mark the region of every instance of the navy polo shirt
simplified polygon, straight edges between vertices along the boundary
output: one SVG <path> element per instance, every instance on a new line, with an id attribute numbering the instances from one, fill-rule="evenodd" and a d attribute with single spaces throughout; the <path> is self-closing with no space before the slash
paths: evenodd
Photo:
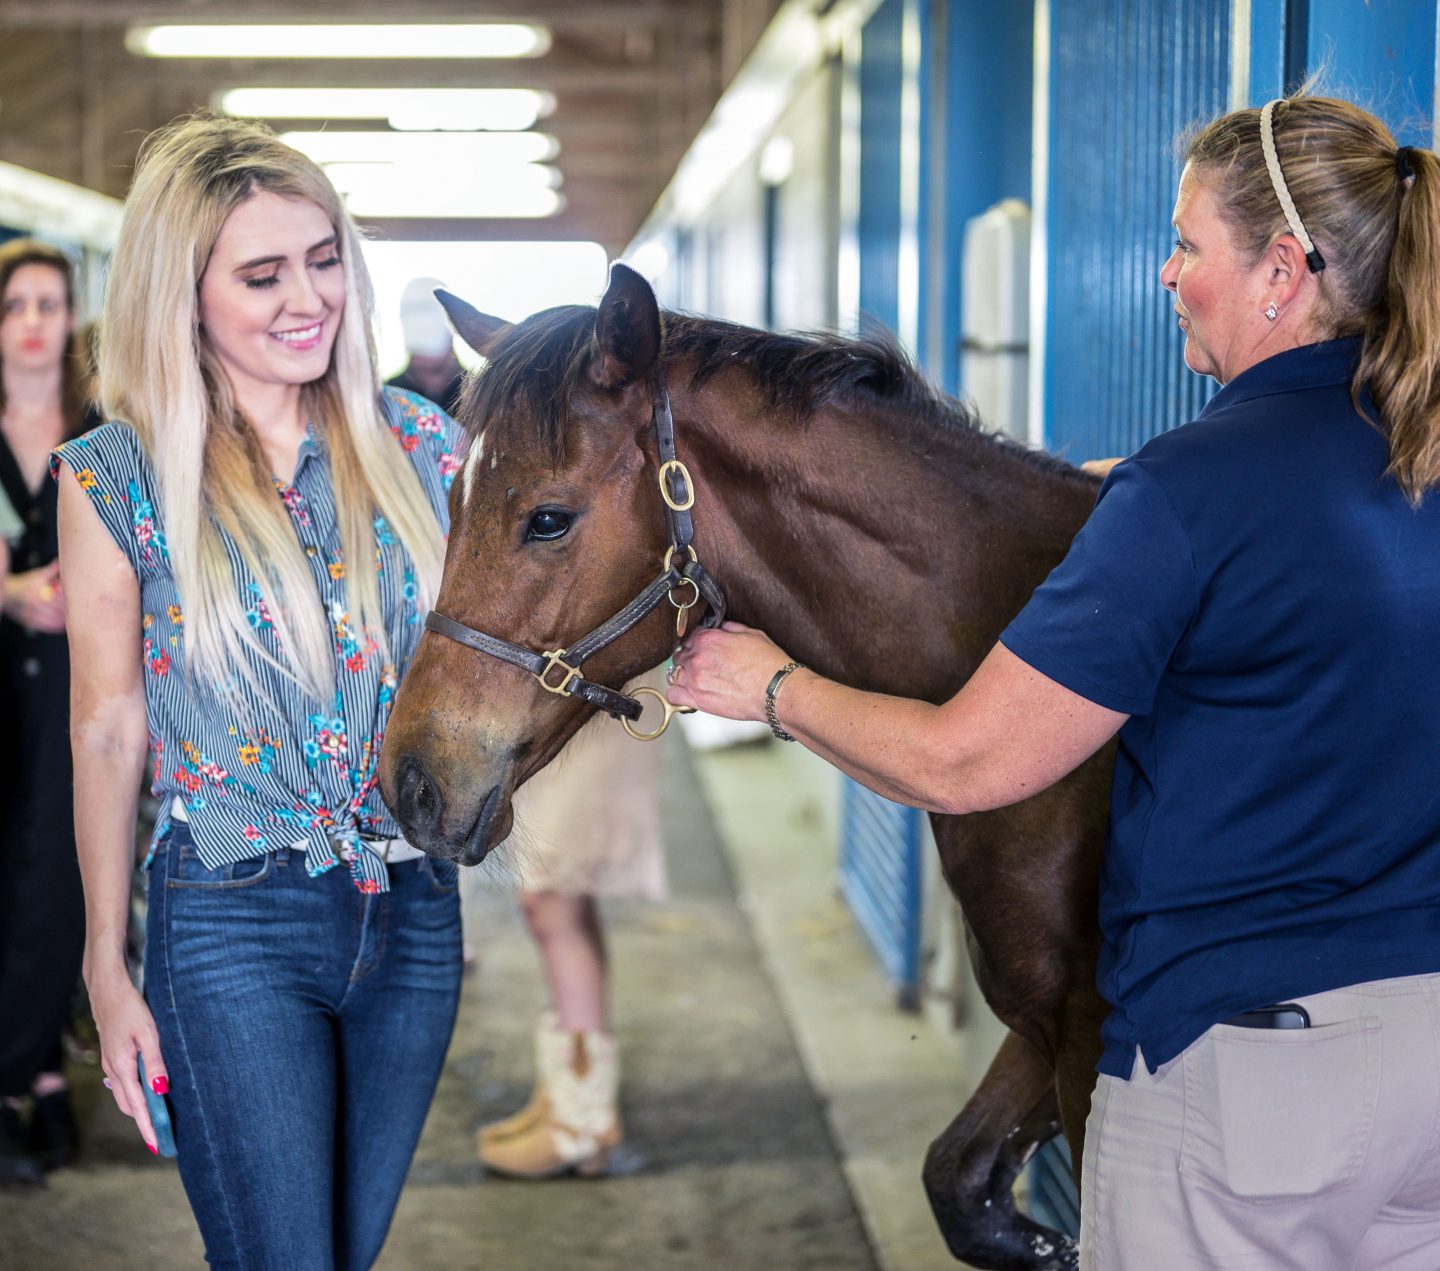
<path id="1" fill-rule="evenodd" d="M 1099 990 L 1114 1008 L 1104 1024 L 1101 1072 L 1128 1079 L 1137 1044 L 1151 1070 L 1175 1057 L 1212 1025 L 1246 1009 L 1370 980 L 1440 971 L 1440 492 L 1414 510 L 1389 476 L 1386 441 L 1353 407 L 1349 393 L 1359 340 L 1337 340 L 1284 352 L 1247 370 L 1218 392 L 1196 420 L 1157 438 L 1112 472 L 1070 552 L 1000 638 L 1007 648 L 1046 676 L 1100 705 L 1132 716 L 1119 733 L 1110 836 L 1101 882 Z"/>

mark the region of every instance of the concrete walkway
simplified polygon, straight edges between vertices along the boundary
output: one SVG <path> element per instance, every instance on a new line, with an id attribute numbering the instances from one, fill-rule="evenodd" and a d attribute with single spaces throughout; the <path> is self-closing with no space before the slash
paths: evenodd
<path id="1" fill-rule="evenodd" d="M 925 1146 L 969 1092 L 956 1042 L 921 1016 L 901 1013 L 836 890 L 835 773 L 799 747 L 765 743 L 693 755 L 678 738 L 667 738 L 664 808 L 673 898 L 662 905 L 609 905 L 616 1027 L 623 1048 L 627 1142 L 617 1177 L 529 1185 L 488 1178 L 472 1156 L 472 1130 L 522 1104 L 530 1084 L 529 1032 L 543 995 L 537 959 L 519 922 L 503 859 L 466 881 L 466 921 L 480 967 L 466 978 L 460 1019 L 438 1095 L 380 1265 L 383 1271 L 750 1271 L 945 1271 L 954 1268 L 933 1226 L 918 1178 Z M 176 1271 L 203 1266 L 200 1242 L 172 1164 L 152 1160 L 102 1091 L 94 1068 L 73 1073 L 87 1140 L 81 1165 L 53 1175 L 44 1193 L 0 1196 L 0 1271 Z"/>

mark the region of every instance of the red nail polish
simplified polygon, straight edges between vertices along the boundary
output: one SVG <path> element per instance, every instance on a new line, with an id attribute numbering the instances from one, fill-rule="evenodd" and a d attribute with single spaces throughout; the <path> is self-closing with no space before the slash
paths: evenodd
<path id="1" fill-rule="evenodd" d="M 156 1146 L 146 1140 L 146 1145 L 152 1155 L 158 1155 L 158 1150 Z"/>
<path id="2" fill-rule="evenodd" d="M 161 1074 L 154 1077 L 151 1082 L 152 1088 L 157 1095 L 165 1095 L 169 1093 L 170 1087 L 167 1075 Z"/>

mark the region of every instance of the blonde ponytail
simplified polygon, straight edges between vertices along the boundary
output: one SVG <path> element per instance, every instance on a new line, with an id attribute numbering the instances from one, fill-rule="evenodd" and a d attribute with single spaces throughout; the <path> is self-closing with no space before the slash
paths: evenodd
<path id="1" fill-rule="evenodd" d="M 1389 437 L 1391 459 L 1390 470 L 1413 503 L 1419 503 L 1425 491 L 1440 484 L 1440 159 L 1431 151 L 1409 148 L 1397 153 L 1396 180 L 1399 187 L 1399 210 L 1383 300 L 1369 319 L 1357 381 L 1368 384 Z"/>

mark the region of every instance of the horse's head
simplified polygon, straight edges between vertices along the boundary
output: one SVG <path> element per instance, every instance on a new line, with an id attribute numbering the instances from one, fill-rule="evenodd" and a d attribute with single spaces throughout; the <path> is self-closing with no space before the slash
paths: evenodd
<path id="1" fill-rule="evenodd" d="M 658 576 L 667 540 L 651 409 L 660 371 L 661 325 L 655 295 L 641 276 L 617 263 L 599 310 L 575 306 L 546 311 L 511 326 L 455 299 L 441 295 L 457 331 L 488 363 L 468 384 L 457 413 L 475 440 L 450 496 L 451 531 L 436 611 L 454 622 L 533 651 L 564 650 L 613 615 Z M 474 864 L 510 831 L 513 790 L 550 760 L 595 709 L 544 688 L 533 674 L 427 629 L 400 688 L 379 762 L 380 790 L 410 840 L 430 854 Z M 587 681 L 616 687 L 665 658 L 674 636 L 674 610 L 666 603 L 583 664 Z M 558 685 L 566 673 L 557 665 L 546 681 Z"/>

